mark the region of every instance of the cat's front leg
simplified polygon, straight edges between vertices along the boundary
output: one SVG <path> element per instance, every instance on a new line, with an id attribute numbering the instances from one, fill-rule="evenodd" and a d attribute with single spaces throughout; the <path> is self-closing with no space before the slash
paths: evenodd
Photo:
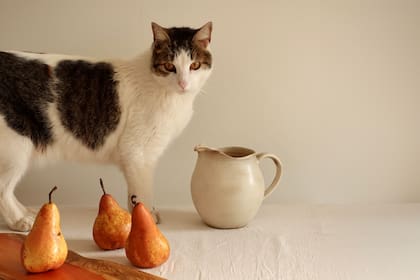
<path id="1" fill-rule="evenodd" d="M 32 211 L 27 208 L 20 203 L 17 199 L 14 194 L 14 190 L 17 183 L 24 172 L 26 168 L 24 165 L 14 165 L 13 168 L 6 168 L 0 161 L 0 211 L 5 221 L 10 229 L 18 231 L 29 231 L 33 224 L 35 219 L 36 211 Z"/>
<path id="2" fill-rule="evenodd" d="M 128 194 L 128 209 L 131 211 L 133 207 L 132 199 L 133 195 L 137 197 L 134 199 L 138 202 L 142 202 L 149 210 L 151 212 L 156 223 L 160 223 L 160 216 L 158 210 L 154 206 L 153 187 L 154 165 L 136 164 L 133 162 L 125 165 L 123 168 L 124 175 L 127 182 Z"/>
<path id="3" fill-rule="evenodd" d="M 17 199 L 14 193 L 15 188 L 17 184 L 26 171 L 28 165 L 32 147 L 25 138 L 17 136 L 9 130 L 4 130 L 6 129 L 0 125 L 0 212 L 9 228 L 18 231 L 29 231 L 34 223 L 36 211 L 31 211 L 21 204 Z"/>

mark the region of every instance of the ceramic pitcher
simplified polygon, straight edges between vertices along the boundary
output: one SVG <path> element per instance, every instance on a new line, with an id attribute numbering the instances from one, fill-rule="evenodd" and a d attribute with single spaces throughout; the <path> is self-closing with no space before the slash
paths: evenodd
<path id="1" fill-rule="evenodd" d="M 240 147 L 226 147 L 217 149 L 199 145 L 194 149 L 198 154 L 196 165 L 191 178 L 191 193 L 194 205 L 203 221 L 209 226 L 219 228 L 237 228 L 245 226 L 256 214 L 263 200 L 270 195 L 277 186 L 281 176 L 281 163 L 278 157 L 272 154 L 264 153 L 257 153 L 251 149 Z M 272 183 L 266 188 L 263 175 L 260 169 L 259 163 L 263 158 L 268 158 L 272 160 L 276 167 L 276 172 Z"/>

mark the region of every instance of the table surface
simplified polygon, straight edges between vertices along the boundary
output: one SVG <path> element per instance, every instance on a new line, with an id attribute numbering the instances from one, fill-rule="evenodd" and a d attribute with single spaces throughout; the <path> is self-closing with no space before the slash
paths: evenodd
<path id="1" fill-rule="evenodd" d="M 183 207 L 164 208 L 160 210 L 163 222 L 159 227 L 171 244 L 171 255 L 168 261 L 158 268 L 143 270 L 172 280 L 181 279 L 289 279 L 323 279 L 420 279 L 420 204 L 345 205 L 289 205 L 285 204 L 269 205 L 263 204 L 253 221 L 243 228 L 231 230 L 221 230 L 210 228 L 203 224 L 193 208 Z M 63 233 L 70 249 L 86 257 L 104 259 L 130 265 L 123 250 L 103 251 L 96 246 L 92 238 L 91 231 L 97 208 L 60 207 Z M 0 220 L 0 232 L 8 232 L 6 225 Z"/>

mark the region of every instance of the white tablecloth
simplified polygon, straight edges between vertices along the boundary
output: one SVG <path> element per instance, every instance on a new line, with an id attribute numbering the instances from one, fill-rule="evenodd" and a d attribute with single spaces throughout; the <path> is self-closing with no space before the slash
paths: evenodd
<path id="1" fill-rule="evenodd" d="M 420 279 L 420 204 L 394 204 L 392 205 L 354 205 L 350 206 L 328 205 L 263 205 L 255 219 L 246 227 L 233 230 L 221 230 L 210 228 L 203 224 L 193 208 L 181 208 L 161 209 L 163 222 L 159 227 L 171 244 L 171 255 L 168 261 L 160 267 L 145 271 L 173 280 L 200 279 L 242 279 L 254 280 L 261 279 L 318 279 L 322 280 L 333 279 Z M 95 244 L 91 236 L 92 225 L 96 214 L 96 209 L 87 208 L 60 207 L 62 218 L 62 229 L 70 249 L 88 257 L 105 259 L 129 265 L 123 250 L 101 251 Z M 3 222 L 0 226 L 1 233 L 8 231 Z"/>

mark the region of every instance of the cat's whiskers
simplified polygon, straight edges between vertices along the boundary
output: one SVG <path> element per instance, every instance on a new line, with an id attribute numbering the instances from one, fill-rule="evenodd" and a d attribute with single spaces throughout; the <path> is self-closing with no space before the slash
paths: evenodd
<path id="1" fill-rule="evenodd" d="M 208 94 L 206 93 L 208 92 L 203 89 L 199 89 L 201 90 L 197 93 L 200 95 L 201 95 Z"/>

